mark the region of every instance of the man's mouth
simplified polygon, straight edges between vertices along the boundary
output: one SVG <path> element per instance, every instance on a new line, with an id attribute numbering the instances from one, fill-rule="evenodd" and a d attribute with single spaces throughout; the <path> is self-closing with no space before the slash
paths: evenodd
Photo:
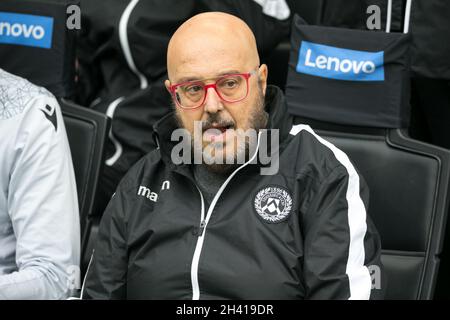
<path id="1" fill-rule="evenodd" d="M 234 124 L 226 123 L 222 124 L 217 124 L 209 125 L 203 128 L 203 140 L 209 142 L 215 142 L 222 141 L 226 140 L 228 134 L 235 128 Z"/>

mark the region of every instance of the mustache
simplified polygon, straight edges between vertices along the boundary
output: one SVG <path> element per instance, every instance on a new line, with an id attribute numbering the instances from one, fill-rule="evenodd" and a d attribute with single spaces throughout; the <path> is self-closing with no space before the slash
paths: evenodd
<path id="1" fill-rule="evenodd" d="M 222 119 L 219 114 L 215 113 L 216 114 L 210 114 L 210 115 L 207 120 L 203 121 L 202 120 L 201 126 L 202 124 L 202 130 L 205 131 L 212 128 L 223 127 L 235 128 L 235 124 L 234 121 L 226 119 Z"/>

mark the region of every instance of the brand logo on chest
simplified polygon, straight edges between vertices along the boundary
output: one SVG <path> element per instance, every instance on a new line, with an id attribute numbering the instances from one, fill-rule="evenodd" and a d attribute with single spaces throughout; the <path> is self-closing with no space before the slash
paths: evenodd
<path id="1" fill-rule="evenodd" d="M 256 212 L 261 218 L 270 223 L 275 223 L 280 222 L 286 219 L 289 215 L 292 209 L 292 199 L 289 193 L 284 189 L 280 187 L 274 186 L 270 186 L 259 190 L 255 197 L 254 202 L 254 208 Z"/>

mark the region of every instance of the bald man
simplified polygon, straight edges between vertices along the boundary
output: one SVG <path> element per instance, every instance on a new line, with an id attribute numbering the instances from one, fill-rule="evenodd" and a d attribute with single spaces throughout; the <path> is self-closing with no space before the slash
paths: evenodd
<path id="1" fill-rule="evenodd" d="M 381 278 L 380 239 L 366 212 L 367 196 L 365 185 L 344 153 L 319 137 L 308 127 L 303 125 L 292 127 L 281 90 L 267 85 L 268 68 L 260 63 L 253 34 L 246 24 L 236 17 L 222 13 L 204 13 L 187 20 L 173 35 L 168 48 L 168 80 L 164 83 L 173 100 L 173 112 L 155 124 L 155 137 L 159 148 L 139 161 L 122 180 L 102 219 L 97 245 L 88 274 L 83 297 L 99 299 L 366 299 L 380 297 L 380 287 L 372 284 L 373 276 Z"/>

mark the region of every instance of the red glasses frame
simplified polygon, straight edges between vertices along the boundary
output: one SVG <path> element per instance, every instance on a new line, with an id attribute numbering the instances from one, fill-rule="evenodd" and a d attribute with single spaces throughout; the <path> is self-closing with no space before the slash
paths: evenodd
<path id="1" fill-rule="evenodd" d="M 175 101 L 176 105 L 183 109 L 187 110 L 191 110 L 196 109 L 200 107 L 205 103 L 209 88 L 213 88 L 220 99 L 228 103 L 236 103 L 246 99 L 249 93 L 249 78 L 256 73 L 255 69 L 247 73 L 242 73 L 228 74 L 224 76 L 218 78 L 214 83 L 206 85 L 202 82 L 209 79 L 194 81 L 188 81 L 172 85 L 169 88 L 170 93 L 171 91 L 172 99 Z M 224 98 L 222 96 L 217 88 L 217 83 L 223 79 L 231 76 L 243 76 L 246 81 L 246 94 L 243 98 L 236 100 L 231 101 Z M 176 97 L 176 89 L 181 86 L 185 85 L 188 84 L 198 84 L 202 86 L 205 90 L 205 94 L 202 101 L 197 107 L 187 108 L 181 105 Z"/>

